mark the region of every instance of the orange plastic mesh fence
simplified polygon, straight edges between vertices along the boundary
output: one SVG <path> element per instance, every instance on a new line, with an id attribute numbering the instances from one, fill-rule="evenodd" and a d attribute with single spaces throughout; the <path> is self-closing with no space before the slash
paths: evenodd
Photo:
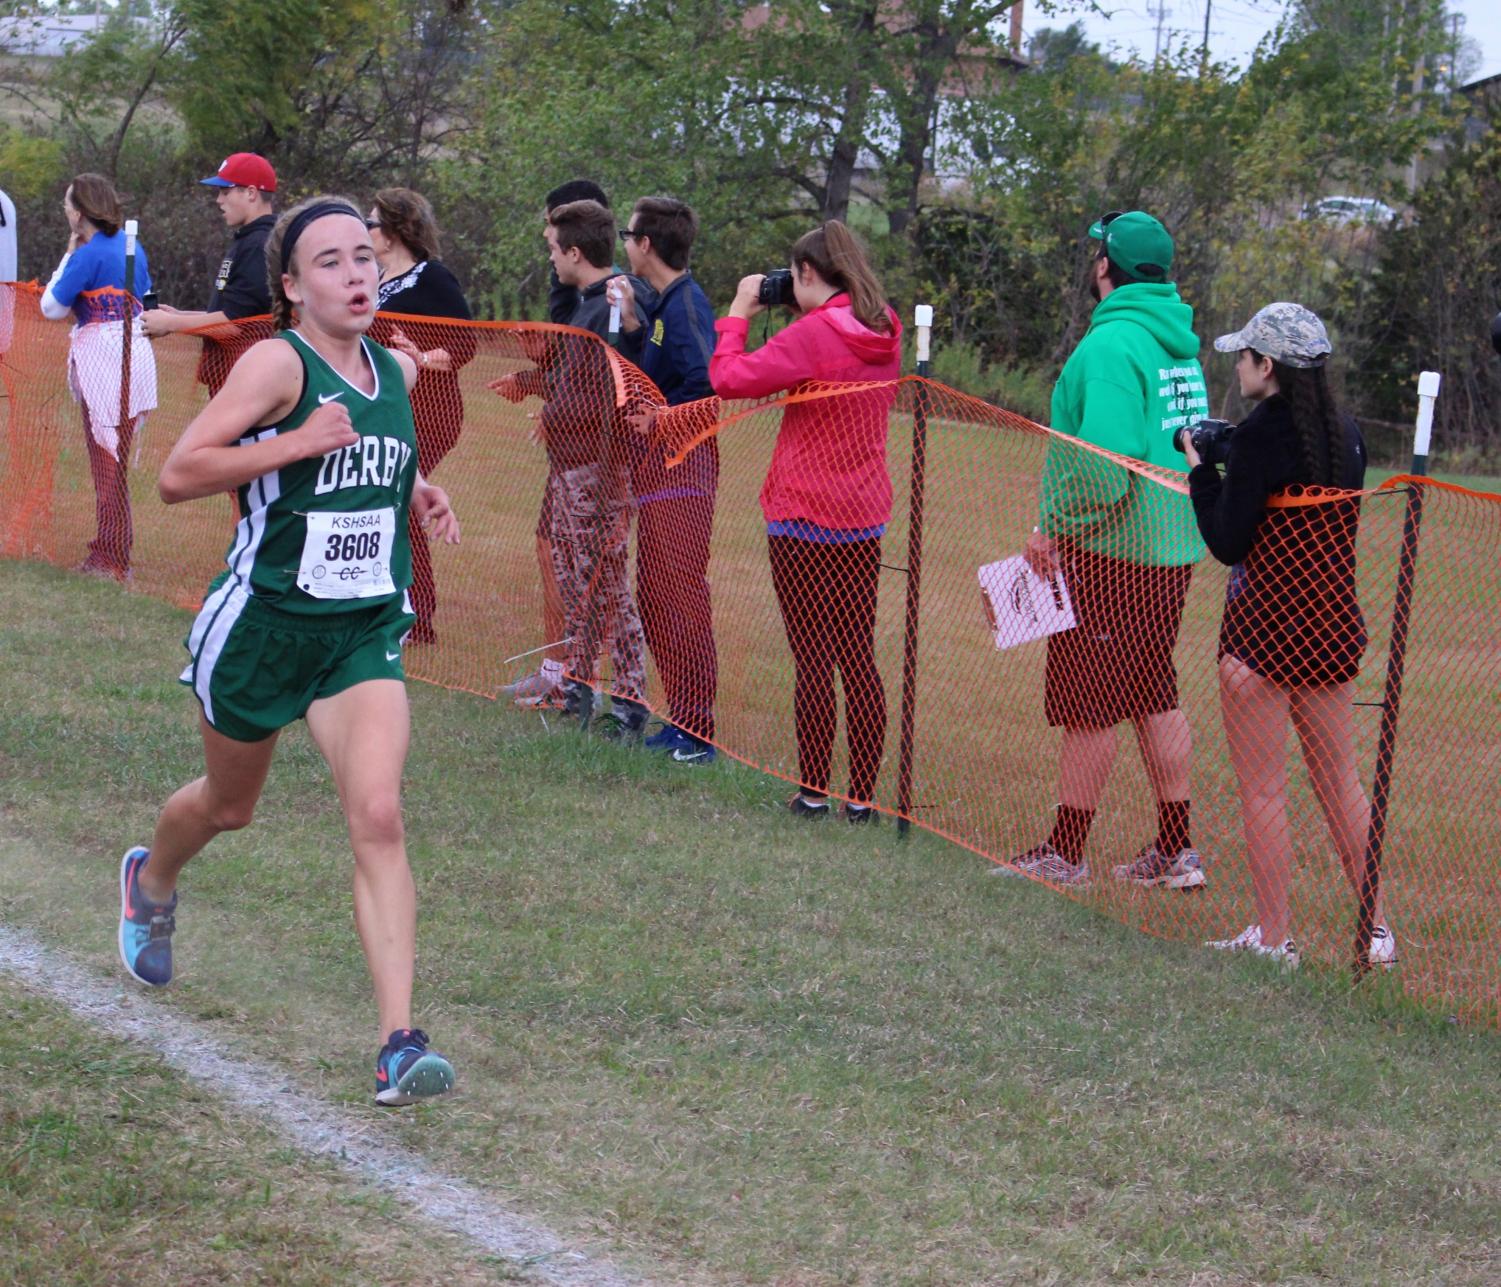
<path id="1" fill-rule="evenodd" d="M 1234 578 L 1202 547 L 1183 476 L 1124 461 L 928 380 L 809 388 L 763 403 L 667 407 L 645 376 L 585 333 L 537 324 L 457 324 L 398 318 L 419 349 L 444 348 L 454 370 L 422 373 L 414 400 L 423 469 L 449 492 L 464 529 L 460 547 L 435 547 L 413 590 L 421 618 L 404 662 L 411 677 L 492 697 L 551 657 L 654 710 L 733 756 L 797 783 L 897 812 L 1002 866 L 1053 838 L 1083 861 L 1039 870 L 1065 893 L 1144 931 L 1190 942 L 1231 939 L 1262 917 L 1283 921 L 1302 958 L 1345 967 L 1351 959 L 1357 901 L 1350 879 L 1363 865 L 1406 523 L 1415 495 L 1421 504 L 1376 918 L 1394 933 L 1401 984 L 1412 995 L 1479 1023 L 1501 1024 L 1501 840 L 1494 801 L 1501 784 L 1501 498 L 1412 477 L 1368 491 L 1280 497 Z M 77 565 L 121 513 L 69 389 L 69 331 L 39 318 L 34 288 L 0 288 L 0 367 L 9 397 L 0 430 L 0 554 Z M 222 563 L 234 520 L 227 497 L 167 508 L 155 497 L 155 476 L 174 439 L 208 399 L 198 337 L 152 342 L 157 408 L 115 445 L 133 519 L 129 586 L 194 609 Z M 1199 865 L 1135 864 L 1185 794 Z M 920 602 L 910 610 L 915 426 L 923 424 Z M 1034 578 L 1016 561 L 1037 525 L 1053 535 L 1062 578 Z M 1054 812 L 1059 802 L 1098 805 L 1083 843 Z"/>

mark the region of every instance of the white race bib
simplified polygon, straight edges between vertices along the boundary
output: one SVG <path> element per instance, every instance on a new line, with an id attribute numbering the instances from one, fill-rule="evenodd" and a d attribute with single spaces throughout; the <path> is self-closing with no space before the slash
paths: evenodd
<path id="1" fill-rule="evenodd" d="M 391 575 L 391 559 L 395 529 L 395 510 L 388 507 L 366 511 L 310 513 L 306 515 L 306 537 L 297 579 L 298 587 L 314 598 L 327 600 L 360 599 L 392 594 L 396 590 Z"/>

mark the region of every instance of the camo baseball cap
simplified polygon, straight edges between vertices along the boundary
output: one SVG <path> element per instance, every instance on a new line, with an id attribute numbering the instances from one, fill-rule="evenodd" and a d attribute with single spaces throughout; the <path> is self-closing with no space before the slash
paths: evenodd
<path id="1" fill-rule="evenodd" d="M 1239 332 L 1218 337 L 1213 344 L 1217 351 L 1228 353 L 1251 349 L 1293 368 L 1308 369 L 1322 365 L 1333 350 L 1324 324 L 1311 310 L 1293 302 L 1275 302 L 1259 310 Z"/>

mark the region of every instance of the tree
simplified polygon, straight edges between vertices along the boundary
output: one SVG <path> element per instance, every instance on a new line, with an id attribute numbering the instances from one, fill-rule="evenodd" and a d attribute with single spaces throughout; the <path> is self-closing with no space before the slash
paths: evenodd
<path id="1" fill-rule="evenodd" d="M 411 180 L 465 119 L 463 79 L 473 64 L 466 47 L 482 19 L 476 11 L 420 0 L 385 5 L 372 0 L 176 0 L 172 10 L 188 31 L 170 87 L 171 99 L 185 122 L 192 144 L 210 157 L 244 149 L 263 152 L 294 180 L 325 188 L 363 182 L 368 173 Z"/>
<path id="2" fill-rule="evenodd" d="M 1501 243 L 1501 110 L 1491 106 L 1485 131 L 1472 141 L 1456 137 L 1447 167 L 1425 185 L 1414 201 L 1413 218 L 1386 238 L 1380 252 L 1357 368 L 1359 382 L 1374 413 L 1390 420 L 1410 421 L 1416 407 L 1416 373 L 1426 369 L 1441 371 L 1444 381 L 1436 409 L 1435 441 L 1440 451 L 1474 455 L 1494 461 L 1501 448 L 1501 365 L 1489 344 L 1488 325 L 1501 302 L 1501 262 L 1495 250 Z"/>

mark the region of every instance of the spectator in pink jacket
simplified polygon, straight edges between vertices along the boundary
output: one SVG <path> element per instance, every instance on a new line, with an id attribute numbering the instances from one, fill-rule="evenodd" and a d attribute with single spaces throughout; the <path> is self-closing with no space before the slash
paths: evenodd
<path id="1" fill-rule="evenodd" d="M 759 398 L 791 389 L 811 396 L 787 406 L 760 499 L 767 526 L 773 582 L 793 656 L 795 675 L 794 711 L 802 788 L 789 804 L 794 814 L 827 817 L 830 764 L 836 721 L 834 674 L 838 669 L 844 689 L 850 757 L 848 822 L 867 822 L 881 759 L 887 718 L 884 688 L 875 662 L 874 635 L 882 537 L 891 514 L 892 487 L 885 463 L 889 416 L 897 391 L 901 328 L 859 243 L 841 222 L 829 221 L 798 239 L 791 252 L 791 281 L 781 301 L 795 306 L 797 318 L 754 353 L 744 352 L 750 317 L 764 310 L 762 282 L 777 283 L 759 274 L 743 277 L 727 316 L 716 322 L 717 345 L 709 367 L 714 392 L 727 399 Z M 892 381 L 888 387 L 843 393 L 825 390 L 826 383 Z"/>

